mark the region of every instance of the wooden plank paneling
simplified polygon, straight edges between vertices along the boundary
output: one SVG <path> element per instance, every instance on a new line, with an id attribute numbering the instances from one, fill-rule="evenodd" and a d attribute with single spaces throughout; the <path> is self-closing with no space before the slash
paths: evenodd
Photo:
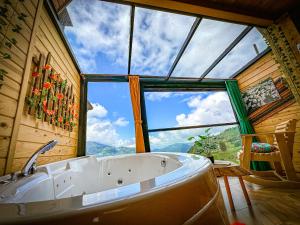
<path id="1" fill-rule="evenodd" d="M 300 172 L 300 111 L 300 106 L 297 102 L 293 104 L 275 114 L 263 121 L 254 126 L 254 128 L 257 133 L 272 132 L 275 130 L 276 125 L 287 120 L 292 119 L 298 119 L 296 130 L 293 161 L 296 170 Z M 273 80 L 283 75 L 278 66 L 272 57 L 272 53 L 269 53 L 237 77 L 240 89 L 243 91 L 269 77 L 271 77 Z"/>
<path id="2" fill-rule="evenodd" d="M 9 117 L 14 118 L 16 113 L 17 103 L 17 101 L 13 99 L 8 97 L 1 94 L 0 95 L 0 115 L 8 116 Z"/>
<path id="3" fill-rule="evenodd" d="M 26 113 L 28 110 L 25 101 L 25 97 L 30 91 L 29 87 L 31 83 L 32 60 L 33 56 L 46 55 L 51 52 L 52 58 L 51 65 L 60 73 L 63 79 L 67 79 L 68 83 L 73 85 L 76 104 L 79 104 L 80 88 L 80 77 L 76 67 L 69 54 L 45 7 L 42 0 L 30 0 L 22 2 L 17 7 L 13 6 L 10 10 L 22 11 L 28 16 L 19 34 L 15 34 L 9 31 L 5 34 L 8 36 L 14 36 L 17 40 L 17 45 L 12 47 L 11 52 L 12 60 L 5 60 L 0 66 L 8 72 L 0 92 L 0 176 L 4 171 L 7 173 L 20 170 L 29 157 L 42 145 L 50 140 L 55 139 L 60 142 L 56 147 L 39 158 L 39 163 L 43 164 L 74 157 L 76 156 L 78 135 L 78 129 L 76 126 L 71 133 L 67 131 L 37 119 L 33 116 Z M 12 21 L 8 21 L 11 25 L 16 22 L 15 17 Z M 0 38 L 5 37 L 0 31 Z"/>
<path id="4" fill-rule="evenodd" d="M 72 146 L 76 146 L 77 144 L 77 139 L 76 139 L 69 137 L 64 136 L 59 133 L 55 133 L 46 131 L 39 129 L 35 129 L 35 128 L 24 125 L 20 125 L 19 128 L 18 136 L 17 140 L 20 141 L 28 142 L 29 141 L 33 143 L 39 143 L 41 144 L 46 143 L 51 140 L 55 139 L 61 144 L 59 145 Z"/>
<path id="5" fill-rule="evenodd" d="M 34 117 L 27 114 L 24 114 L 22 115 L 21 124 L 31 128 L 38 129 L 44 131 L 46 131 L 52 133 L 60 134 L 60 135 L 65 137 L 68 138 L 70 137 L 74 139 L 78 139 L 77 138 L 78 127 L 75 127 L 72 133 L 59 127 L 55 126 L 52 125 L 48 123 L 35 118 Z"/>
<path id="6" fill-rule="evenodd" d="M 10 139 L 11 138 L 5 137 L 0 137 L 0 158 L 6 158 L 9 145 Z"/>
<path id="7" fill-rule="evenodd" d="M 43 1 L 39 0 L 39 4 L 37 8 L 34 13 L 35 15 L 34 21 L 31 26 L 28 26 L 29 34 L 29 36 L 27 40 L 29 40 L 29 46 L 27 54 L 25 56 L 23 65 L 19 65 L 23 70 L 21 87 L 19 92 L 17 108 L 16 116 L 12 122 L 13 124 L 12 125 L 10 143 L 7 158 L 6 160 L 5 173 L 10 173 L 11 171 L 13 158 L 14 158 L 15 147 L 16 143 L 16 139 L 18 135 L 21 116 L 23 110 L 25 99 L 29 74 L 31 69 L 32 54 L 33 50 L 32 46 L 34 45 L 36 35 L 36 31 L 38 26 L 40 14 L 41 9 L 43 5 Z M 22 31 L 27 29 L 25 25 L 23 26 L 22 27 Z M 27 20 L 26 24 L 31 24 Z M 14 61 L 14 58 L 12 58 L 12 61 Z"/>
<path id="8" fill-rule="evenodd" d="M 29 142 L 24 142 L 18 141 L 16 145 L 16 146 L 15 158 L 26 158 L 32 155 L 36 150 L 42 146 L 42 144 Z M 43 156 L 57 156 L 62 155 L 60 156 L 67 155 L 74 155 L 76 151 L 75 146 L 63 146 L 59 144 L 57 145 L 52 149 L 44 154 Z"/>
<path id="9" fill-rule="evenodd" d="M 11 98 L 17 100 L 19 96 L 20 86 L 17 82 L 13 80 L 8 77 L 5 77 L 2 87 L 0 89 L 0 94 L 2 94 Z"/>
<path id="10" fill-rule="evenodd" d="M 6 160 L 5 158 L 0 158 L 0 174 L 3 174 L 4 172 Z"/>
<path id="11" fill-rule="evenodd" d="M 14 120 L 11 118 L 4 116 L 0 115 L 0 136 L 4 137 L 8 137 L 10 136 L 12 131 L 13 123 Z"/>
<path id="12" fill-rule="evenodd" d="M 76 156 L 74 155 L 64 155 L 62 156 L 50 156 L 46 157 L 44 156 L 40 156 L 37 160 L 37 165 L 41 165 L 51 163 L 58 161 L 64 160 L 66 159 L 73 158 Z M 14 158 L 13 164 L 12 171 L 17 171 L 21 170 L 23 166 L 24 166 L 28 159 L 29 158 L 16 158 L 15 160 Z M 0 162 L 1 164 L 1 160 Z"/>

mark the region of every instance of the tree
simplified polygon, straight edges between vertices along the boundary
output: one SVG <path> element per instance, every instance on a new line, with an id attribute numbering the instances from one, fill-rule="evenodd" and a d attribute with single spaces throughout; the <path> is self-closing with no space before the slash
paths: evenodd
<path id="1" fill-rule="evenodd" d="M 219 149 L 224 152 L 227 151 L 227 147 L 224 141 L 220 141 L 219 144 Z"/>

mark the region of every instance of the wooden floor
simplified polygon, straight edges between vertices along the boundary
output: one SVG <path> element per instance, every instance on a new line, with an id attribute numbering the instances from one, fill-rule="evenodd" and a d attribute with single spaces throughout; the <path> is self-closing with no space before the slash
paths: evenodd
<path id="1" fill-rule="evenodd" d="M 248 207 L 245 200 L 237 178 L 230 178 L 230 185 L 236 210 L 235 212 L 231 212 L 226 192 L 224 183 L 222 178 L 219 178 L 220 183 L 225 203 L 229 217 L 231 223 L 238 221 L 247 225 L 300 225 L 300 189 L 285 189 L 265 188 L 245 182 L 249 195 L 250 199 L 252 203 L 252 207 Z"/>

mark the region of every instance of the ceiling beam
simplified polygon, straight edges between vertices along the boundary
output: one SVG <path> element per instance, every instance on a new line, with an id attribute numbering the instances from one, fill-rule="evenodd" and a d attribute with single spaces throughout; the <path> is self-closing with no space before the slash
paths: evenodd
<path id="1" fill-rule="evenodd" d="M 223 10 L 217 9 L 196 5 L 169 0 L 158 0 L 160 1 L 154 0 L 117 0 L 113 2 L 116 2 L 128 4 L 132 4 L 148 8 L 156 8 L 167 11 L 172 11 L 185 14 L 189 14 L 201 17 L 200 16 L 213 18 L 221 20 L 229 21 L 237 23 L 246 24 L 257 26 L 266 27 L 274 22 L 270 19 L 261 18 L 238 13 L 236 13 Z"/>
<path id="2" fill-rule="evenodd" d="M 183 54 L 191 40 L 200 23 L 202 19 L 203 18 L 196 18 L 185 40 L 183 44 L 174 61 L 168 73 L 167 80 L 169 79 L 173 72 L 175 68 Z"/>
<path id="3" fill-rule="evenodd" d="M 129 47 L 128 64 L 128 74 L 132 73 L 131 72 L 131 64 L 132 50 L 133 34 L 134 30 L 134 26 L 135 10 L 135 6 L 131 6 L 131 10 L 130 25 L 130 30 L 129 43 Z"/>
<path id="4" fill-rule="evenodd" d="M 234 41 L 225 49 L 222 53 L 209 67 L 200 77 L 199 80 L 202 80 L 209 72 L 215 68 L 215 67 L 237 44 L 248 34 L 253 27 L 247 26 Z"/>

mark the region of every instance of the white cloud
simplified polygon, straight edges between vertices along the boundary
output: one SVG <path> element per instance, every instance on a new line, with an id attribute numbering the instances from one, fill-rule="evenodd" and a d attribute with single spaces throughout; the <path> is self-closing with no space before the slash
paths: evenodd
<path id="1" fill-rule="evenodd" d="M 102 73 L 96 70 L 97 64 L 107 59 L 112 62 L 112 66 L 126 68 L 128 60 L 129 26 L 130 22 L 130 6 L 95 0 L 73 0 L 67 8 L 74 27 L 66 27 L 65 29 L 71 41 L 74 52 L 84 72 L 89 73 Z M 194 17 L 147 9 L 137 7 L 135 14 L 135 22 L 132 55 L 132 73 L 138 74 L 159 75 L 166 75 L 185 39 L 195 19 Z M 172 75 L 175 76 L 190 76 L 199 77 L 211 64 L 230 44 L 242 31 L 246 26 L 207 19 L 203 19 L 200 24 L 193 38 Z M 241 49 L 235 48 L 230 54 L 234 56 L 227 57 L 219 68 L 216 68 L 211 76 L 218 77 L 228 77 L 242 65 L 246 64 L 255 54 L 252 43 L 256 44 L 261 52 L 266 46 L 261 36 L 255 28 L 244 38 Z"/>
<path id="2" fill-rule="evenodd" d="M 215 92 L 208 95 L 199 94 L 196 96 L 189 97 L 185 104 L 190 108 L 190 112 L 186 114 L 183 113 L 176 116 L 177 126 L 191 126 L 209 124 L 225 123 L 230 122 L 234 122 L 235 118 L 233 113 L 229 99 L 226 92 Z M 205 129 L 189 129 L 187 130 L 177 130 L 164 132 L 160 132 L 150 133 L 150 143 L 152 147 L 156 149 L 164 147 L 174 143 L 188 143 L 188 137 L 198 135 L 203 133 Z M 216 134 L 227 128 L 228 127 L 215 127 L 210 131 L 215 134 Z"/>
<path id="3" fill-rule="evenodd" d="M 184 76 L 199 77 L 230 44 L 242 31 L 246 26 L 230 23 L 207 19 L 203 19 L 200 24 L 191 41 L 188 47 L 179 62 L 173 73 L 173 76 Z"/>
<path id="4" fill-rule="evenodd" d="M 128 59 L 129 22 L 130 11 L 130 7 L 125 5 L 115 4 L 93 0 L 86 1 L 82 0 L 73 0 L 67 9 L 73 24 L 73 27 L 66 27 L 65 29 L 68 34 L 75 37 L 76 46 L 72 45 L 73 49 L 81 67 L 87 72 L 92 73 L 101 71 L 95 71 L 97 62 L 96 60 L 97 54 L 104 54 L 114 63 L 119 65 L 126 66 Z"/>
<path id="5" fill-rule="evenodd" d="M 151 101 L 159 101 L 165 98 L 167 98 L 172 97 L 170 96 L 174 93 L 168 92 L 146 92 L 146 98 Z"/>
<path id="6" fill-rule="evenodd" d="M 87 118 L 87 141 L 93 141 L 113 146 L 120 147 L 120 146 L 131 147 L 135 144 L 134 138 L 128 139 L 122 139 L 116 128 L 119 126 L 124 126 L 128 125 L 129 121 L 122 117 L 118 118 L 117 120 L 113 122 L 108 118 L 107 119 L 108 111 L 103 106 L 98 103 L 92 103 L 93 109 L 88 111 Z"/>
<path id="7" fill-rule="evenodd" d="M 228 96 L 226 92 L 217 92 L 210 94 L 204 98 L 200 95 L 194 97 L 190 99 L 187 103 L 188 107 L 192 110 L 189 114 L 181 114 L 176 116 L 176 120 L 179 126 L 191 126 L 205 124 L 211 124 L 231 122 L 235 121 L 234 115 L 231 106 Z"/>
<path id="8" fill-rule="evenodd" d="M 88 110 L 88 114 L 89 118 L 102 118 L 106 116 L 108 112 L 103 106 L 98 103 L 92 103 L 93 109 L 89 111 Z"/>
<path id="9" fill-rule="evenodd" d="M 123 127 L 128 125 L 129 123 L 130 122 L 123 117 L 118 118 L 115 122 L 114 120 L 114 123 L 117 127 L 118 126 Z"/>
<path id="10" fill-rule="evenodd" d="M 195 19 L 195 18 L 187 16 L 165 12 L 141 8 L 136 8 L 133 45 L 132 62 L 132 71 L 137 74 L 158 75 L 166 75 L 186 37 Z"/>

